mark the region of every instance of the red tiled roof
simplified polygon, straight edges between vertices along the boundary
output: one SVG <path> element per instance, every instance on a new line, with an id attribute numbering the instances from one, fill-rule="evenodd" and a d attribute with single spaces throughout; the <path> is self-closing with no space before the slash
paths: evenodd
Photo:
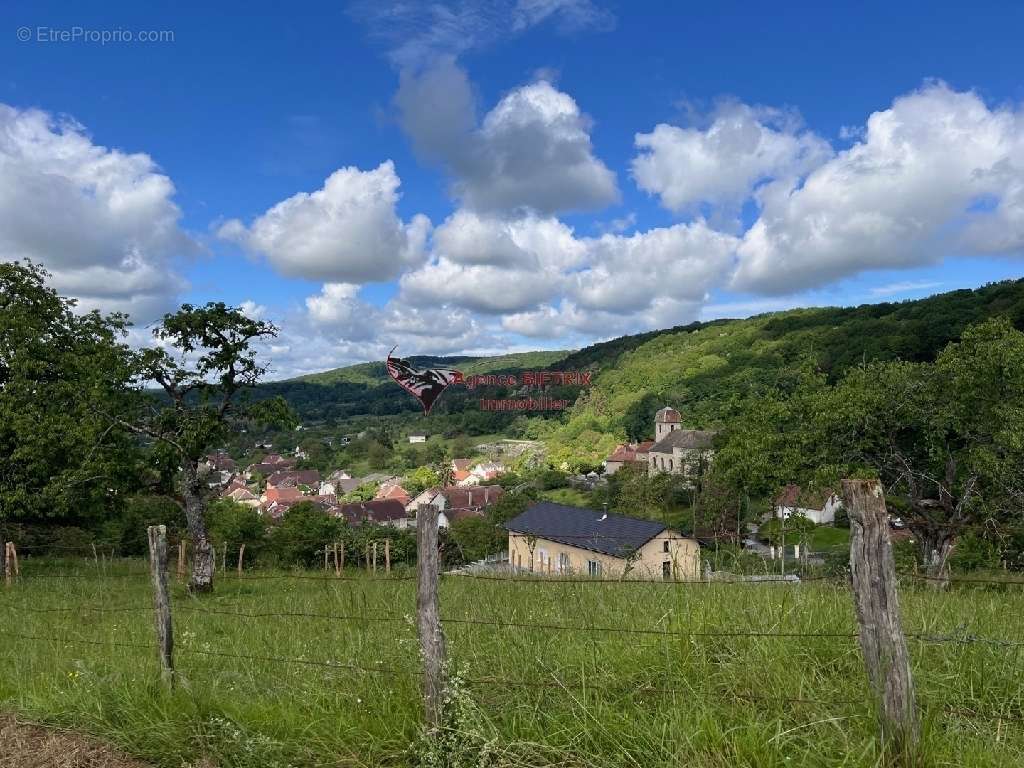
<path id="1" fill-rule="evenodd" d="M 267 502 L 278 501 L 293 501 L 302 500 L 303 496 L 302 492 L 297 487 L 291 486 L 268 486 L 266 493 Z"/>
<path id="2" fill-rule="evenodd" d="M 470 477 L 472 473 L 468 469 L 458 470 L 458 469 L 453 472 L 453 479 L 456 481 L 460 481 Z"/>
<path id="3" fill-rule="evenodd" d="M 681 423 L 681 415 L 676 409 L 669 407 L 664 407 L 657 412 L 655 418 L 656 422 L 665 423 Z"/>
<path id="4" fill-rule="evenodd" d="M 622 444 L 616 447 L 615 451 L 607 458 L 607 461 L 618 462 L 646 462 L 649 451 L 654 445 L 654 441 L 646 441 L 639 443 Z"/>
<path id="5" fill-rule="evenodd" d="M 441 494 L 446 498 L 446 515 L 449 510 L 469 508 L 484 508 L 496 502 L 504 493 L 504 489 L 499 485 L 490 485 L 488 486 L 466 487 L 465 488 L 451 487 L 442 489 Z"/>

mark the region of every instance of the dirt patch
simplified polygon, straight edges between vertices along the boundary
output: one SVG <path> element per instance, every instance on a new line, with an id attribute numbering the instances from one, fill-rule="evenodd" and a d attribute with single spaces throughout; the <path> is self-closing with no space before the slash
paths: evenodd
<path id="1" fill-rule="evenodd" d="M 149 764 L 130 758 L 118 750 L 93 739 L 71 731 L 40 726 L 20 719 L 15 716 L 0 714 L 0 765 L 4 768 L 152 768 Z"/>

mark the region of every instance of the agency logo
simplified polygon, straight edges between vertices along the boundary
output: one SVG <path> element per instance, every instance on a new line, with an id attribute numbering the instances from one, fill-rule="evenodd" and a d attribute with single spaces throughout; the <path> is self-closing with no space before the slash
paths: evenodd
<path id="1" fill-rule="evenodd" d="M 389 353 L 386 362 L 387 371 L 394 380 L 421 403 L 425 414 L 429 414 L 433 405 L 447 387 L 452 384 L 463 383 L 464 377 L 460 371 L 449 368 L 416 368 L 404 359 L 392 356 L 396 346 Z"/>
<path id="2" fill-rule="evenodd" d="M 491 386 L 516 389 L 521 394 L 527 394 L 529 390 L 546 390 L 550 386 L 566 386 L 587 387 L 591 385 L 591 371 L 527 371 L 516 374 L 485 374 L 466 376 L 460 371 L 448 367 L 428 368 L 418 368 L 405 359 L 392 356 L 396 347 L 389 352 L 386 362 L 387 372 L 401 387 L 411 394 L 420 402 L 425 414 L 429 414 L 432 407 L 446 388 L 454 384 L 465 384 L 470 391 L 483 387 Z M 503 398 L 479 397 L 479 409 L 487 411 L 539 411 L 562 410 L 572 405 L 572 400 L 542 396 L 535 397 Z"/>

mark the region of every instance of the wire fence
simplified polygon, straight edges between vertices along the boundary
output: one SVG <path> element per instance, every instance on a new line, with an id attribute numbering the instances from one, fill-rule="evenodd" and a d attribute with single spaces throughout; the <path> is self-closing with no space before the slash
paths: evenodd
<path id="1" fill-rule="evenodd" d="M 828 629 L 804 630 L 741 627 L 679 628 L 618 624 L 610 622 L 558 622 L 543 618 L 460 615 L 442 611 L 438 616 L 438 628 L 472 628 L 493 632 L 548 633 L 580 637 L 586 642 L 640 639 L 635 648 L 667 648 L 666 641 L 715 642 L 737 640 L 852 644 L 863 638 L 864 625 L 855 630 Z M 61 616 L 150 614 L 155 610 L 150 603 L 77 602 L 72 604 L 40 605 L 32 600 L 18 600 L 19 586 L 37 580 L 130 580 L 155 578 L 151 568 L 131 570 L 132 560 L 121 569 L 96 567 L 92 545 L 88 547 L 46 547 L 46 551 L 76 552 L 87 558 L 76 571 L 53 572 L 51 564 L 23 561 L 20 575 L 0 605 L 10 617 L 23 614 Z M 560 670 L 535 676 L 465 675 L 461 680 L 486 698 L 501 688 L 525 688 L 533 691 L 620 698 L 641 696 L 692 697 L 695 689 L 642 679 L 614 681 L 575 678 Z M 583 584 L 598 589 L 670 587 L 735 589 L 745 587 L 771 588 L 791 583 L 780 580 L 644 579 L 613 579 L 509 570 L 504 573 L 439 574 L 438 580 L 452 584 L 476 581 L 494 582 L 514 591 L 527 586 L 555 590 Z M 174 615 L 259 623 L 304 620 L 354 625 L 374 624 L 412 626 L 412 612 L 369 610 L 354 612 L 261 609 L 241 603 L 193 599 L 175 600 Z M 413 657 L 407 666 L 261 653 L 242 653 L 227 649 L 177 643 L 175 655 L 292 667 L 310 667 L 327 671 L 420 680 L 430 675 Z M 221 570 L 215 578 L 232 583 L 285 581 L 401 588 L 413 580 L 422 588 L 422 575 L 402 571 L 379 576 L 353 573 L 352 565 L 344 572 L 324 573 Z M 123 651 L 153 653 L 160 643 L 80 636 L 85 627 L 67 623 L 50 632 L 20 632 L 7 620 L 0 629 L 0 637 L 16 642 Z M 905 639 L 922 646 L 976 647 L 1018 660 L 1024 639 L 986 636 L 963 631 L 940 632 L 912 629 L 901 633 Z M 925 710 L 943 713 L 952 717 L 1015 723 L 1024 723 L 1024 693 L 1001 703 L 966 700 L 955 705 L 936 701 L 918 702 Z M 865 698 L 853 698 L 771 695 L 727 688 L 705 690 L 705 694 L 774 707 L 791 705 L 832 708 L 852 707 L 860 710 L 858 716 L 868 716 Z M 938 581 L 967 586 L 1022 585 L 1024 579 L 950 577 L 901 572 L 898 579 L 923 585 Z M 829 584 L 848 592 L 852 587 L 848 576 L 804 575 L 798 581 Z M 568 533 L 546 538 L 592 543 L 601 539 Z M 311 540 L 302 542 L 330 555 L 334 543 Z M 164 562 L 156 570 L 173 576 L 173 563 Z M 693 542 L 688 537 L 666 537 L 660 540 Z"/>

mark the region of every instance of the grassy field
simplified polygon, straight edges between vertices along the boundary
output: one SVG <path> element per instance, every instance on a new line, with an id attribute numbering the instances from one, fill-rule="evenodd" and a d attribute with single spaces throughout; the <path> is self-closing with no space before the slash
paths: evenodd
<path id="1" fill-rule="evenodd" d="M 782 585 L 500 581 L 450 576 L 442 579 L 441 602 L 453 675 L 458 733 L 446 745 L 449 765 L 686 766 L 870 766 L 878 764 L 876 732 L 856 639 L 851 599 L 845 585 L 828 582 Z M 176 583 L 172 597 L 179 686 L 169 694 L 159 686 L 145 562 L 120 562 L 103 576 L 88 564 L 23 561 L 23 580 L 0 594 L 0 708 L 99 735 L 158 765 L 179 768 L 205 758 L 222 767 L 413 765 L 422 762 L 414 580 L 365 578 L 352 571 L 345 580 L 299 578 L 289 572 L 258 572 L 245 579 L 221 578 L 215 596 L 193 600 Z M 900 591 L 907 632 L 995 638 L 1012 643 L 910 641 L 918 696 L 925 714 L 926 766 L 1008 766 L 1024 764 L 1024 587 L 959 586 L 946 595 L 907 584 Z M 715 635 L 748 631 L 780 634 L 776 637 Z M 789 637 L 781 633 L 817 633 L 818 637 Z"/>

